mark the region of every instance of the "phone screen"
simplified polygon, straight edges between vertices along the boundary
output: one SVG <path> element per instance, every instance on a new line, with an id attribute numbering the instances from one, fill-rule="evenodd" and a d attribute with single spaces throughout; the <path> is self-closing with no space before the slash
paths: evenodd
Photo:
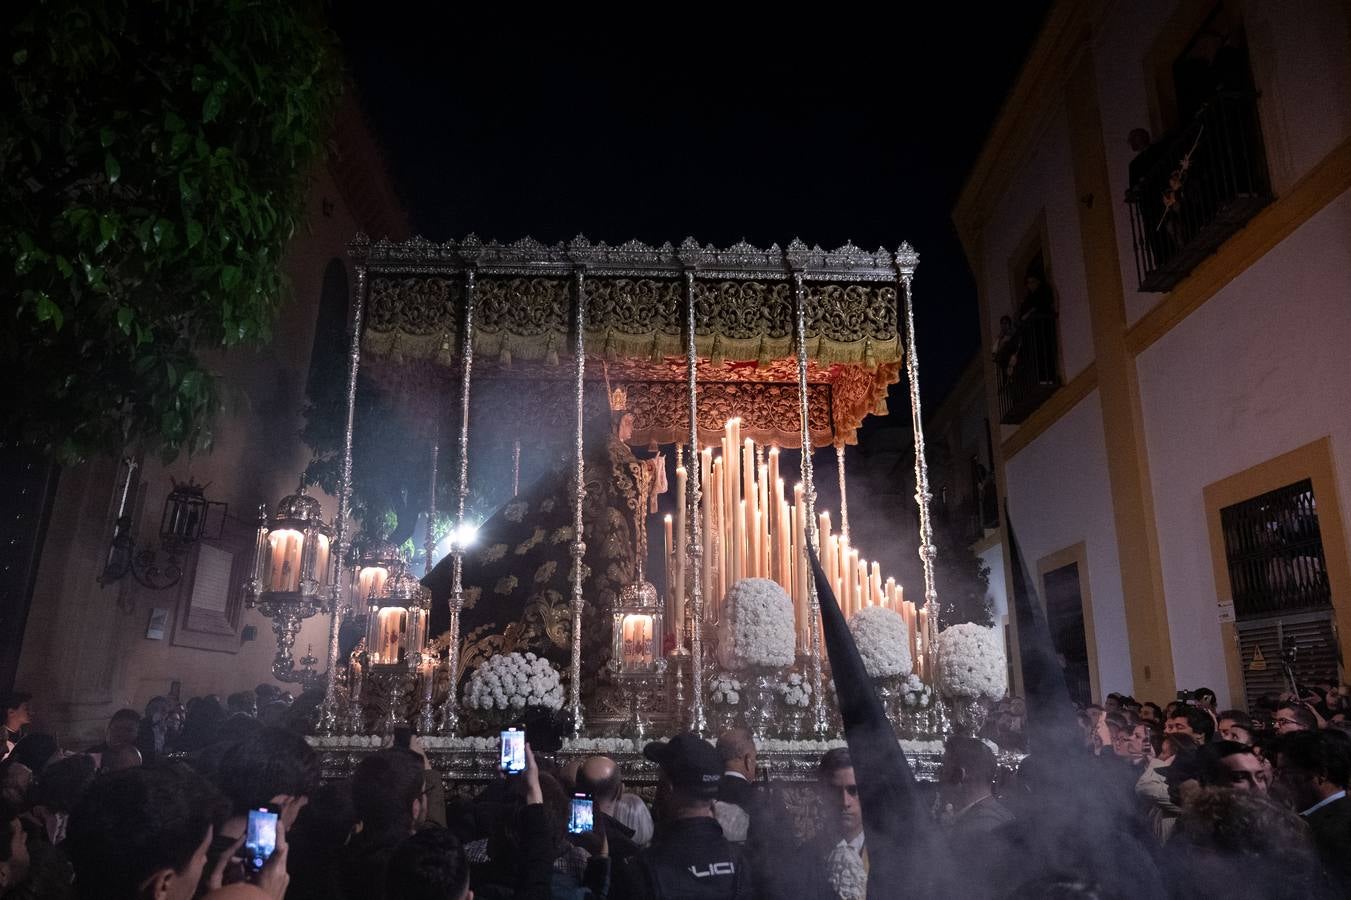
<path id="1" fill-rule="evenodd" d="M 526 766 L 525 753 L 525 733 L 514 729 L 501 731 L 500 767 L 503 772 L 514 774 L 524 771 Z"/>
<path id="2" fill-rule="evenodd" d="M 594 822 L 593 800 L 585 794 L 578 794 L 573 796 L 571 803 L 568 829 L 571 834 L 584 833 L 592 831 Z"/>
<path id="3" fill-rule="evenodd" d="M 249 812 L 245 845 L 244 863 L 246 868 L 255 872 L 260 870 L 275 850 L 278 814 L 266 809 L 256 809 Z"/>

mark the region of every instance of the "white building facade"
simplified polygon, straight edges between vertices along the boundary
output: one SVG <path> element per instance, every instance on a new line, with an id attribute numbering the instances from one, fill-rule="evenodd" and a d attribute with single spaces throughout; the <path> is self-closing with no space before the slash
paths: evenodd
<path id="1" fill-rule="evenodd" d="M 1337 0 L 1268 4 L 1252 2 L 1059 3 L 1054 6 L 953 213 L 978 283 L 995 475 L 1026 565 L 1034 576 L 1071 684 L 1081 700 L 1118 692 L 1164 703 L 1179 689 L 1211 686 L 1225 705 L 1247 706 L 1296 677 L 1304 684 L 1342 679 L 1339 661 L 1351 640 L 1351 579 L 1345 523 L 1351 515 L 1351 284 L 1351 7 Z"/>

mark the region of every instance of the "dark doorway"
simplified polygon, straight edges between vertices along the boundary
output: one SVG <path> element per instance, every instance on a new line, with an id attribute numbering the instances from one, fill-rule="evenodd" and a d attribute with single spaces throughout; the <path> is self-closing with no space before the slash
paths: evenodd
<path id="1" fill-rule="evenodd" d="M 0 693 L 13 688 L 40 557 L 58 476 L 58 468 L 35 451 L 25 447 L 19 441 L 0 439 L 0 577 L 0 642 Z"/>
<path id="2" fill-rule="evenodd" d="M 1082 706 L 1092 702 L 1091 672 L 1088 651 L 1079 567 L 1079 563 L 1075 562 L 1046 572 L 1043 578 L 1048 623 L 1056 651 L 1062 662 L 1067 686 L 1072 700 Z"/>

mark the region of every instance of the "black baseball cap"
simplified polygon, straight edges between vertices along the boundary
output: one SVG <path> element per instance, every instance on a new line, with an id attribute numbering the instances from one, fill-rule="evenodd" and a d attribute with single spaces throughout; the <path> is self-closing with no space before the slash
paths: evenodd
<path id="1" fill-rule="evenodd" d="M 681 732 L 665 742 L 659 741 L 648 743 L 642 751 L 645 757 L 659 765 L 674 787 L 696 796 L 712 799 L 716 797 L 723 770 L 722 760 L 715 748 L 705 740 L 690 732 Z"/>

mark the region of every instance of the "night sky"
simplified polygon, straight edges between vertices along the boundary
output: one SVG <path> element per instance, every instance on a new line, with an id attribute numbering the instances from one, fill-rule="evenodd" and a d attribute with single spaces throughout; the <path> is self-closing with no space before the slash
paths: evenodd
<path id="1" fill-rule="evenodd" d="M 557 17 L 514 4 L 478 17 L 392 3 L 339 6 L 334 15 L 360 95 L 418 231 L 435 240 L 466 235 L 509 241 L 528 234 L 549 243 L 582 234 L 593 240 L 679 243 L 687 234 L 723 247 L 743 237 L 760 247 L 799 238 L 830 249 L 850 240 L 868 249 L 911 241 L 923 256 L 915 282 L 922 383 L 929 409 L 945 394 L 980 342 L 973 281 L 949 217 L 957 193 L 1036 33 L 1046 6 L 1044 2 L 993 5 L 931 4 L 889 17 L 846 10 L 830 21 L 795 14 L 738 22 L 677 7 L 659 16 L 655 5 L 605 18 Z"/>

